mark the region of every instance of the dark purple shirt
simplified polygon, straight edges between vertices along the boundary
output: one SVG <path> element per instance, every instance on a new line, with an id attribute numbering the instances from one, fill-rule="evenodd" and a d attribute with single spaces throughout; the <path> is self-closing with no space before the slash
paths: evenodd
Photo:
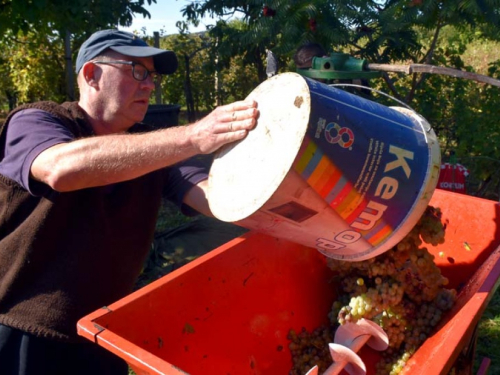
<path id="1" fill-rule="evenodd" d="M 0 174 L 1 174 L 17 182 L 32 194 L 37 195 L 32 189 L 30 182 L 30 171 L 31 165 L 35 158 L 44 150 L 59 143 L 68 142 L 74 139 L 73 134 L 60 123 L 60 121 L 46 111 L 35 109 L 28 109 L 17 113 L 13 116 L 6 130 L 6 141 L 4 158 L 0 163 Z"/>
<path id="2" fill-rule="evenodd" d="M 30 178 L 30 168 L 35 158 L 43 151 L 56 144 L 73 141 L 74 136 L 57 118 L 45 111 L 37 109 L 26 109 L 15 114 L 11 119 L 6 130 L 5 158 L 0 162 L 0 173 L 18 183 L 33 195 L 40 196 L 51 190 L 47 185 L 38 182 Z M 165 197 L 171 200 L 181 207 L 183 198 L 187 191 L 195 185 L 208 177 L 207 167 L 194 159 L 190 159 L 166 169 L 168 175 L 165 191 Z"/>

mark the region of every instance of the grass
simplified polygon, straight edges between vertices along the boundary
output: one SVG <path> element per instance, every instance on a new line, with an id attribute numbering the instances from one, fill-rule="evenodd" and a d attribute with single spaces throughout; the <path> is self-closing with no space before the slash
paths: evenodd
<path id="1" fill-rule="evenodd" d="M 475 369 L 479 367 L 481 360 L 485 357 L 491 359 L 491 364 L 489 370 L 488 375 L 500 375 L 500 291 L 497 290 L 484 313 L 478 325 L 478 338 L 476 352 L 476 360 Z"/>
<path id="2" fill-rule="evenodd" d="M 156 233 L 160 233 L 170 228 L 176 227 L 192 220 L 192 218 L 186 216 L 181 213 L 175 205 L 166 200 L 165 199 L 160 209 L 160 210 L 156 226 Z"/>

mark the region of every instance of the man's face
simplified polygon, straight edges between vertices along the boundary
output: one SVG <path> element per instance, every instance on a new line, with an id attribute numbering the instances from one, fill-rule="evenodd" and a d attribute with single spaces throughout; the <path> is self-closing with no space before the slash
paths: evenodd
<path id="1" fill-rule="evenodd" d="M 122 132 L 126 130 L 136 123 L 142 121 L 148 108 L 149 98 L 153 89 L 155 88 L 154 78 L 148 73 L 154 71 L 153 58 L 144 58 L 130 57 L 118 54 L 114 54 L 102 60 L 96 59 L 96 64 L 100 70 L 98 90 L 96 98 L 100 113 L 103 121 L 110 132 Z"/>

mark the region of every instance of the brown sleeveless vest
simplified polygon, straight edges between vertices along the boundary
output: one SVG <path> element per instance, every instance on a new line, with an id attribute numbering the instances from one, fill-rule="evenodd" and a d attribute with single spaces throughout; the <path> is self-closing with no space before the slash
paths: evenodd
<path id="1" fill-rule="evenodd" d="M 131 292 L 152 243 L 158 210 L 160 206 L 165 174 L 160 170 L 142 177 L 110 186 L 91 188 L 65 193 L 54 192 L 43 197 L 34 197 L 15 182 L 0 174 L 0 323 L 38 336 L 69 341 L 79 340 L 76 331 L 76 323 L 80 318 L 97 309 L 116 301 Z M 0 131 L 0 161 L 4 156 L 5 130 L 13 113 L 24 108 L 36 108 L 45 110 L 55 115 L 77 137 L 93 136 L 91 128 L 85 122 L 83 114 L 75 102 L 60 105 L 50 102 L 40 102 L 17 109 L 10 115 Z"/>

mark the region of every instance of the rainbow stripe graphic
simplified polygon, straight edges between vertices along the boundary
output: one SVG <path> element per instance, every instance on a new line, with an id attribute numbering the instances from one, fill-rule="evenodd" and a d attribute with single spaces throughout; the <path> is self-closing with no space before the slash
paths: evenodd
<path id="1" fill-rule="evenodd" d="M 293 165 L 293 169 L 302 176 L 305 181 L 342 217 L 347 224 L 351 225 L 367 207 L 368 202 L 354 187 L 351 181 L 347 180 L 340 169 L 329 159 L 309 136 L 306 136 L 297 155 Z M 353 228 L 362 234 L 364 239 L 368 241 L 371 245 L 376 246 L 382 242 L 393 232 L 393 228 L 382 219 L 371 230 L 363 231 Z"/>

